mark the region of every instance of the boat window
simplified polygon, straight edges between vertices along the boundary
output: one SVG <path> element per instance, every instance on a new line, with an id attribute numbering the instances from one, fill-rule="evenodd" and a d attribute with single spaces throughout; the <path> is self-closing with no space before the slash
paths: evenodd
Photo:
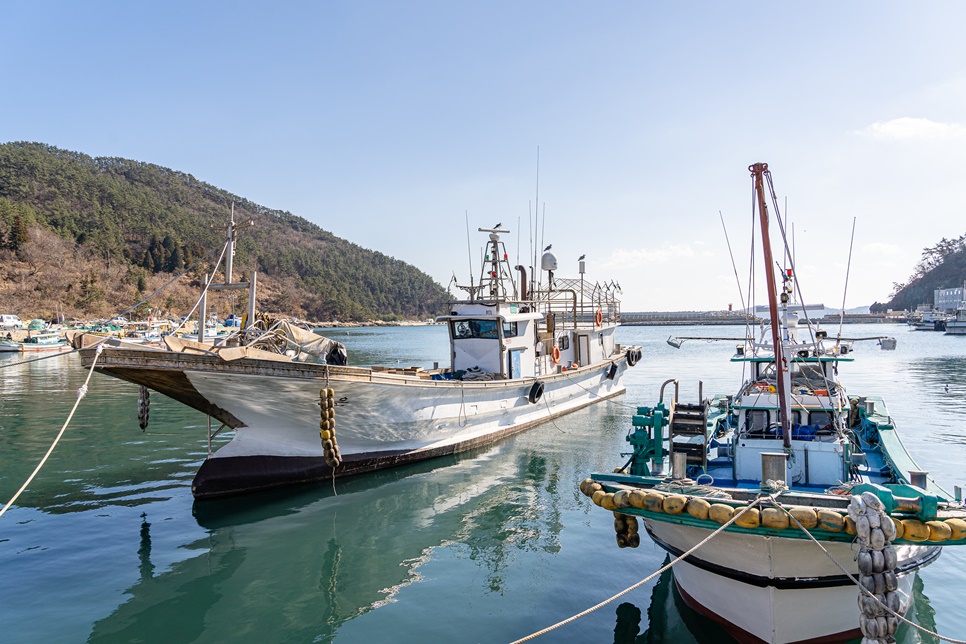
<path id="1" fill-rule="evenodd" d="M 481 320 L 471 319 L 469 320 L 460 320 L 454 323 L 453 332 L 454 339 L 472 339 L 476 338 L 489 339 L 498 339 L 499 335 L 498 331 L 497 320 Z"/>
<path id="2" fill-rule="evenodd" d="M 809 385 L 813 388 L 818 388 L 824 385 L 826 381 L 822 365 L 817 363 L 806 363 L 792 362 L 790 370 L 793 382 L 805 383 Z"/>
<path id="3" fill-rule="evenodd" d="M 810 421 L 811 425 L 821 428 L 831 427 L 832 421 L 832 413 L 828 411 L 813 411 L 810 415 Z"/>
<path id="4" fill-rule="evenodd" d="M 568 335 L 561 335 L 557 341 L 557 345 L 560 350 L 566 350 L 570 348 L 570 343 Z"/>
<path id="5" fill-rule="evenodd" d="M 503 334 L 504 338 L 517 337 L 518 335 L 518 322 L 513 322 L 503 321 Z"/>
<path id="6" fill-rule="evenodd" d="M 769 412 L 766 410 L 749 410 L 746 415 L 746 431 L 750 433 L 764 433 L 767 429 L 769 425 Z"/>

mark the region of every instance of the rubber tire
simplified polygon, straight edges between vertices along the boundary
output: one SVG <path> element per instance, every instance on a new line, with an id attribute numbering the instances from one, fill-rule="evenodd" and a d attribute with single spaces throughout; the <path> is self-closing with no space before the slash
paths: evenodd
<path id="1" fill-rule="evenodd" d="M 528 394 L 527 398 L 530 403 L 535 404 L 540 401 L 544 393 L 544 382 L 537 380 L 533 384 Z"/>

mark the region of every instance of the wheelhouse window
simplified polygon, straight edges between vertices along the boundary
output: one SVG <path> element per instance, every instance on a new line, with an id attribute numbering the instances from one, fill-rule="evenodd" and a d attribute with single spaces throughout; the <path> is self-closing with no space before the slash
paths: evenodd
<path id="1" fill-rule="evenodd" d="M 454 321 L 453 330 L 453 337 L 458 340 L 465 339 L 499 339 L 499 334 L 498 321 L 494 319 L 477 320 L 476 319 Z"/>
<path id="2" fill-rule="evenodd" d="M 563 335 L 558 337 L 557 342 L 557 347 L 561 350 L 566 350 L 570 348 L 570 340 L 568 335 Z"/>
<path id="3" fill-rule="evenodd" d="M 822 428 L 827 428 L 831 426 L 833 420 L 831 411 L 813 411 L 810 415 L 810 424 Z"/>
<path id="4" fill-rule="evenodd" d="M 764 433 L 767 429 L 769 425 L 769 412 L 766 410 L 748 410 L 746 417 L 746 424 L 745 428 L 748 433 Z"/>
<path id="5" fill-rule="evenodd" d="M 503 334 L 504 338 L 516 337 L 519 335 L 518 330 L 518 322 L 513 322 L 503 321 Z"/>

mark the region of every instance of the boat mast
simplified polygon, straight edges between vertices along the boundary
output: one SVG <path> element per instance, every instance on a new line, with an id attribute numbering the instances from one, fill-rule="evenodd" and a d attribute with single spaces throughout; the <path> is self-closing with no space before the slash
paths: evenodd
<path id="1" fill-rule="evenodd" d="M 759 212 L 771 325 L 777 378 L 777 390 L 784 448 L 791 448 L 789 392 L 788 364 L 781 336 L 781 322 L 778 311 L 777 294 L 774 266 L 769 234 L 767 207 L 764 186 L 764 176 L 769 173 L 767 163 L 757 163 L 748 167 L 753 177 Z"/>

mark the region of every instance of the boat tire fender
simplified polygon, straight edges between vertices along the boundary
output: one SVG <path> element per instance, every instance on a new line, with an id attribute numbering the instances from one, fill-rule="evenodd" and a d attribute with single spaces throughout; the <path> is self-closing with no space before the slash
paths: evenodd
<path id="1" fill-rule="evenodd" d="M 616 376 L 618 369 L 616 364 L 613 363 L 607 368 L 606 377 L 609 380 L 613 380 Z"/>
<path id="2" fill-rule="evenodd" d="M 533 404 L 537 403 L 541 400 L 544 393 L 545 386 L 542 381 L 537 380 L 532 385 L 528 394 L 528 401 Z"/>
<path id="3" fill-rule="evenodd" d="M 626 358 L 628 366 L 632 367 L 636 365 L 639 360 L 641 356 L 640 351 L 636 349 L 628 350 Z"/>

